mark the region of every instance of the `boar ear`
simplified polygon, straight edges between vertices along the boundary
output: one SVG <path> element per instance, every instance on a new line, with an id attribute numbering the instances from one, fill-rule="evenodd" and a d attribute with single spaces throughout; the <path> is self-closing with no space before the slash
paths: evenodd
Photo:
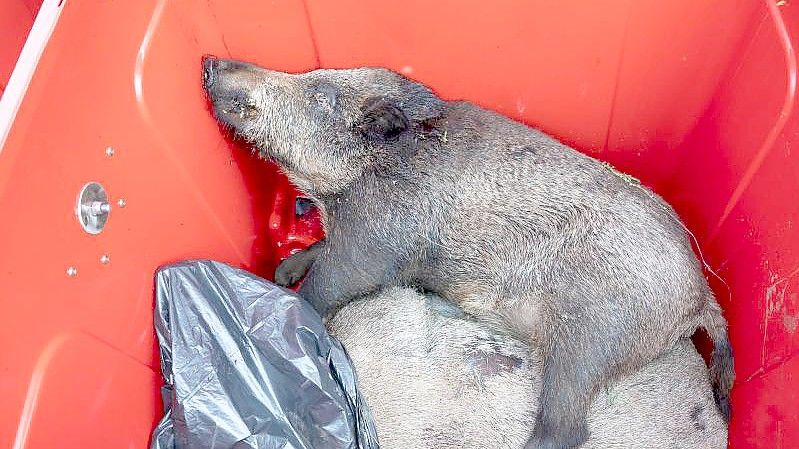
<path id="1" fill-rule="evenodd" d="M 409 128 L 409 121 L 404 112 L 395 104 L 390 100 L 384 97 L 371 97 L 366 100 L 362 108 L 362 113 L 361 117 L 356 124 L 356 127 L 367 139 L 381 141 L 388 141 L 396 138 L 403 132 Z"/>

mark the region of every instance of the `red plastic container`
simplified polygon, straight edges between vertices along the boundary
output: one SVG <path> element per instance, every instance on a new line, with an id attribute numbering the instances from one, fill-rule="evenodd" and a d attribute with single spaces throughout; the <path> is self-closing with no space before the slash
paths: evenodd
<path id="1" fill-rule="evenodd" d="M 429 84 L 447 99 L 466 98 L 543 129 L 637 177 L 672 203 L 696 236 L 702 256 L 719 278 L 707 272 L 729 319 L 738 372 L 729 444 L 735 449 L 796 447 L 799 436 L 799 167 L 799 112 L 795 109 L 799 4 L 796 0 L 708 0 L 505 1 L 479 4 L 452 0 L 439 2 L 277 1 L 45 1 L 32 32 L 41 43 L 52 32 L 28 84 L 24 73 L 36 60 L 35 43 L 30 43 L 2 99 L 6 122 L 14 117 L 0 154 L 0 448 L 144 448 L 160 412 L 158 363 L 152 327 L 153 273 L 158 265 L 181 259 L 206 256 L 269 275 L 281 257 L 321 236 L 313 217 L 294 217 L 294 192 L 280 173 L 222 137 L 201 93 L 200 58 L 205 53 L 251 60 L 279 70 L 304 71 L 318 67 L 387 66 Z M 0 28 L 0 82 L 4 85 L 39 2 L 1 0 L 2 22 L 14 25 Z M 98 236 L 84 233 L 73 214 L 78 191 L 88 180 L 103 183 L 114 205 L 106 227 Z"/>

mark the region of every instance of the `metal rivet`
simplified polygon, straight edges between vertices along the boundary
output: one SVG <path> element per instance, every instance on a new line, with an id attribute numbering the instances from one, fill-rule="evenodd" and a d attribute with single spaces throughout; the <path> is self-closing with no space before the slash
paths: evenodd
<path id="1" fill-rule="evenodd" d="M 103 264 L 108 264 L 110 261 L 110 257 L 107 255 L 102 255 L 100 258 L 100 262 Z"/>
<path id="2" fill-rule="evenodd" d="M 126 200 L 124 199 L 120 199 L 117 201 L 117 205 L 121 208 L 124 208 L 126 205 Z"/>
<path id="3" fill-rule="evenodd" d="M 106 148 L 105 151 L 106 156 L 111 157 L 114 155 L 114 151 L 113 147 L 110 147 L 110 146 Z"/>
<path id="4" fill-rule="evenodd" d="M 66 271 L 67 276 L 72 277 L 78 276 L 77 275 L 77 268 L 73 267 L 68 267 Z"/>

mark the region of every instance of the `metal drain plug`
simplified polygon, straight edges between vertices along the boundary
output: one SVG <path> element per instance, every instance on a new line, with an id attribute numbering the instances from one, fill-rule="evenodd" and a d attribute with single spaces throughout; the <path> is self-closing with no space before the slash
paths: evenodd
<path id="1" fill-rule="evenodd" d="M 111 206 L 108 200 L 107 194 L 103 186 L 96 182 L 89 182 L 82 187 L 78 196 L 75 212 L 79 222 L 84 231 L 93 235 L 98 234 L 102 231 L 106 224 L 111 211 Z"/>

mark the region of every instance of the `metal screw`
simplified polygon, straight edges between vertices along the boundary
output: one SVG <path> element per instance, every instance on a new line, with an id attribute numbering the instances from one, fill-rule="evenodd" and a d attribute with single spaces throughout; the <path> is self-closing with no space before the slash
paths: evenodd
<path id="1" fill-rule="evenodd" d="M 101 265 L 102 264 L 108 264 L 110 261 L 110 257 L 107 255 L 102 255 L 100 258 Z"/>
<path id="2" fill-rule="evenodd" d="M 106 156 L 111 157 L 113 156 L 115 151 L 114 151 L 113 147 L 110 147 L 110 146 L 106 148 L 105 151 Z"/>
<path id="3" fill-rule="evenodd" d="M 68 267 L 66 271 L 67 276 L 72 277 L 78 276 L 77 275 L 77 268 L 73 267 Z"/>
<path id="4" fill-rule="evenodd" d="M 101 215 L 108 214 L 111 209 L 111 205 L 107 203 L 100 201 L 95 201 L 88 205 L 82 205 L 81 207 L 84 212 L 90 215 L 96 216 Z"/>
<path id="5" fill-rule="evenodd" d="M 117 205 L 121 208 L 124 208 L 126 205 L 126 200 L 124 199 L 120 199 L 117 201 Z"/>

